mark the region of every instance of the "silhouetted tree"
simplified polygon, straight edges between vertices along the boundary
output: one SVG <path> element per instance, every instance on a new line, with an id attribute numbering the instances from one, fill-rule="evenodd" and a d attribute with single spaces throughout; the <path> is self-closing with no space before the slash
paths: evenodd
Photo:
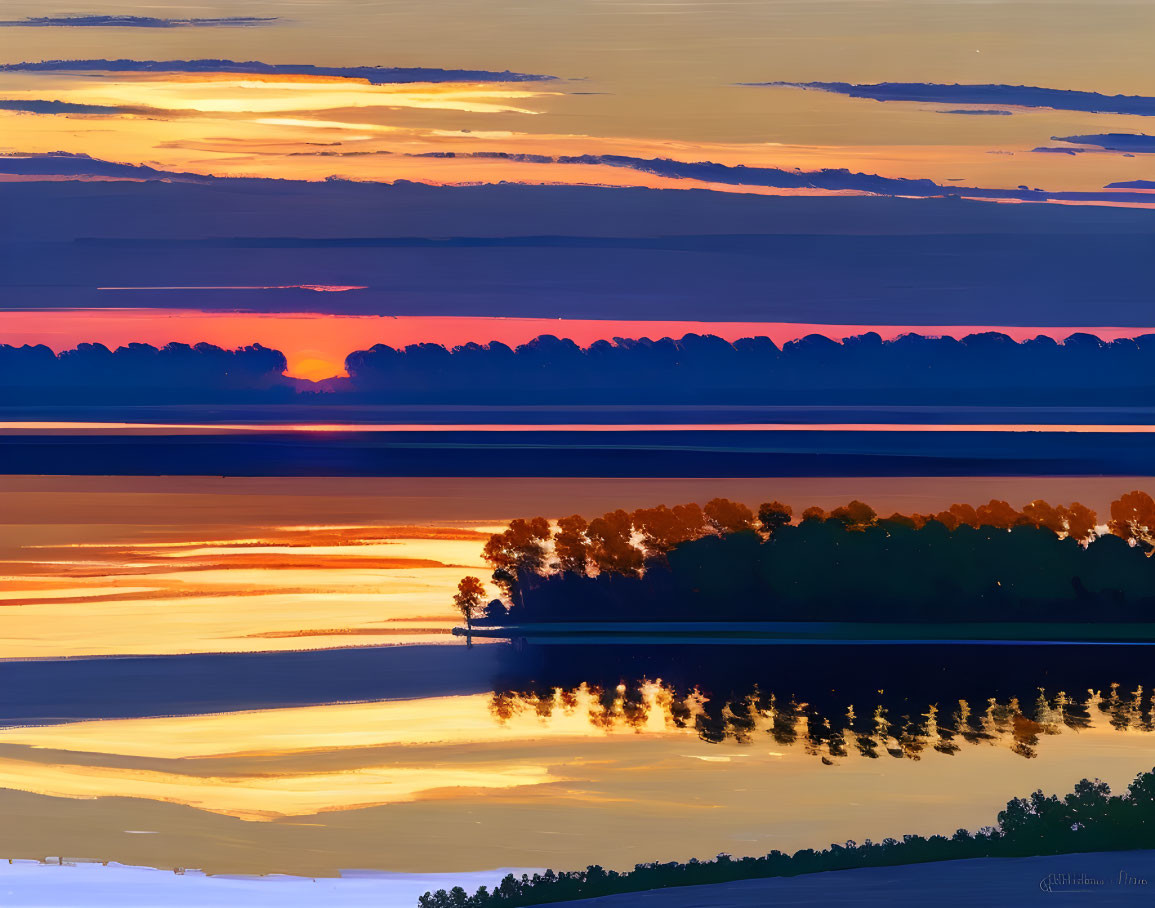
<path id="1" fill-rule="evenodd" d="M 1003 529 L 1009 529 L 1015 526 L 1026 525 L 1032 522 L 1027 516 L 1017 511 L 1006 501 L 992 499 L 989 503 L 976 509 L 976 516 L 979 526 L 990 526 Z"/>
<path id="2" fill-rule="evenodd" d="M 685 504 L 669 508 L 664 505 L 636 510 L 631 516 L 633 527 L 641 537 L 648 555 L 661 556 L 680 543 L 699 538 L 706 532 L 707 524 L 703 510 L 696 504 Z"/>
<path id="3" fill-rule="evenodd" d="M 398 348 L 381 345 L 351 353 L 344 361 L 349 378 L 327 388 L 323 403 L 337 399 L 397 403 L 516 401 L 550 403 L 783 403 L 791 400 L 868 401 L 883 403 L 1004 404 L 1016 398 L 1036 404 L 1050 402 L 1118 405 L 1121 400 L 1146 402 L 1155 388 L 1155 334 L 1106 342 L 1082 333 L 1059 343 L 1044 336 L 1019 343 L 992 331 L 960 339 L 911 335 L 884 341 L 874 332 L 837 341 L 813 335 L 778 346 L 763 336 L 729 342 L 714 336 L 688 334 L 681 338 L 601 340 L 583 349 L 571 341 L 546 335 L 514 348 L 500 342 L 463 344 L 450 349 L 432 343 Z M 139 404 L 148 402 L 310 400 L 294 391 L 282 354 L 256 346 L 228 352 L 206 345 L 167 344 L 163 349 L 135 343 L 113 350 L 98 344 L 82 344 L 58 355 L 45 346 L 0 346 L 0 398 L 19 392 L 22 404 L 65 403 Z M 896 376 L 918 375 L 918 381 L 895 381 Z"/>
<path id="4" fill-rule="evenodd" d="M 637 575 L 641 571 L 644 561 L 644 553 L 632 544 L 632 520 L 628 513 L 620 509 L 597 518 L 590 522 L 587 532 L 591 545 L 590 556 L 593 564 L 599 573 L 610 574 Z"/>
<path id="5" fill-rule="evenodd" d="M 760 505 L 758 512 L 758 518 L 761 529 L 767 536 L 772 536 L 776 530 L 791 523 L 793 515 L 792 508 L 786 504 L 775 500 Z"/>
<path id="6" fill-rule="evenodd" d="M 830 514 L 830 518 L 843 524 L 847 529 L 860 530 L 873 525 L 877 519 L 877 514 L 871 507 L 858 500 L 854 500 L 847 504 L 835 509 Z"/>
<path id="7" fill-rule="evenodd" d="M 789 523 L 790 507 L 774 501 L 760 507 L 762 535 L 752 532 L 753 514 L 742 504 L 715 498 L 703 509 L 691 504 L 612 511 L 587 524 L 579 514 L 561 519 L 553 538 L 553 559 L 548 559 L 549 523 L 542 518 L 515 521 L 487 542 L 484 553 L 517 621 L 584 620 L 699 620 L 708 615 L 733 620 L 875 620 L 908 621 L 950 620 L 1133 620 L 1155 601 L 1155 585 L 1141 555 L 1155 548 L 1149 540 L 1152 505 L 1147 493 L 1133 492 L 1113 503 L 1113 535 L 1099 537 L 1095 513 L 1076 501 L 1067 507 L 1034 500 L 1020 512 L 999 499 L 977 508 L 958 503 L 934 516 L 896 514 L 883 520 L 858 499 L 827 513 L 820 507 L 806 508 L 798 525 Z"/>
<path id="8" fill-rule="evenodd" d="M 473 619 L 478 616 L 483 604 L 485 592 L 484 587 L 480 579 L 474 576 L 465 576 L 459 583 L 457 592 L 454 596 L 454 603 L 465 619 L 467 631 L 467 645 L 472 645 L 471 635 Z"/>
<path id="9" fill-rule="evenodd" d="M 543 573 L 546 565 L 547 550 L 546 546 L 551 536 L 550 526 L 545 518 L 537 517 L 530 520 L 515 519 L 503 533 L 494 534 L 487 542 L 483 550 L 483 558 L 495 569 L 494 580 L 510 599 L 526 575 Z"/>
<path id="10" fill-rule="evenodd" d="M 586 574 L 590 548 L 590 542 L 587 536 L 588 522 L 578 514 L 558 519 L 557 529 L 554 535 L 554 553 L 558 569 L 564 572 L 579 574 Z"/>

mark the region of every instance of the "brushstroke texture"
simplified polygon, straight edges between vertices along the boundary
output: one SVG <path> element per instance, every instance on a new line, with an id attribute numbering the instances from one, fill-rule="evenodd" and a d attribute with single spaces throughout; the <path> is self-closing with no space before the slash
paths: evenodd
<path id="1" fill-rule="evenodd" d="M 1148 116 L 1155 116 L 1155 97 L 1132 95 L 1108 95 L 1096 92 L 1001 84 L 947 84 L 916 82 L 887 82 L 872 84 L 857 84 L 845 82 L 800 82 L 774 81 L 742 84 L 753 87 L 775 87 L 809 89 L 884 102 L 965 103 L 984 105 L 1001 104 L 1018 107 Z"/>
<path id="2" fill-rule="evenodd" d="M 151 61 L 120 59 L 81 59 L 10 63 L 0 65 L 0 72 L 49 73 L 95 72 L 138 73 L 191 73 L 333 77 L 363 80 L 371 84 L 395 84 L 425 82 L 522 82 L 555 80 L 555 76 L 502 71 L 451 69 L 415 67 L 345 66 L 322 66 L 310 64 L 273 64 L 257 61 L 237 61 L 222 59 Z"/>
<path id="3" fill-rule="evenodd" d="M 33 99 L 21 100 L 0 99 L 0 110 L 41 114 L 118 115 L 138 112 L 143 109 L 105 105 L 87 104 L 50 100 Z"/>
<path id="4" fill-rule="evenodd" d="M 906 335 L 884 342 L 876 332 L 838 341 L 816 334 L 778 346 L 765 337 L 746 338 L 730 343 L 718 337 L 690 334 L 679 339 L 599 341 L 586 348 L 548 334 L 515 348 L 497 342 L 448 348 L 427 342 L 398 349 L 381 344 L 348 355 L 348 380 L 332 379 L 323 386 L 329 394 L 298 397 L 295 402 L 322 405 L 341 400 L 381 403 L 536 403 L 769 404 L 806 400 L 831 403 L 1020 403 L 1072 405 L 1075 401 L 1140 402 L 1155 392 L 1155 334 L 1106 342 L 1087 334 L 1074 334 L 1061 344 L 1046 336 L 1020 343 L 994 331 L 959 339 Z M 291 400 L 299 382 L 281 377 L 286 365 L 284 354 L 255 345 L 231 351 L 207 344 L 130 345 L 111 350 L 101 344 L 84 344 L 57 354 L 45 346 L 0 346 L 0 387 L 23 388 L 22 406 L 38 402 L 128 404 L 262 400 L 272 403 Z M 898 376 L 920 375 L 917 387 L 909 387 Z"/>
<path id="5" fill-rule="evenodd" d="M 1052 141 L 1059 141 L 1079 145 L 1094 146 L 1107 151 L 1148 154 L 1155 153 L 1155 136 L 1139 134 L 1111 133 L 1107 134 L 1077 135 L 1062 137 L 1052 137 Z"/>
<path id="6" fill-rule="evenodd" d="M 28 17 L 17 20 L 0 21 L 0 27 L 67 28 L 81 27 L 104 28 L 202 28 L 225 27 L 249 27 L 262 26 L 277 21 L 277 17 L 251 17 L 247 16 L 210 18 L 168 18 L 128 15 L 79 15 L 75 16 L 60 16 Z"/>
<path id="7" fill-rule="evenodd" d="M 1155 212 L 1085 206 L 999 205 L 952 198 L 790 198 L 716 192 L 515 185 L 440 187 L 422 185 L 195 178 L 201 185 L 141 170 L 138 182 L 0 182 L 0 208 L 20 215 L 0 221 L 0 285 L 8 308 L 35 310 L 121 307 L 127 300 L 99 287 L 280 287 L 310 285 L 367 287 L 354 293 L 317 293 L 306 290 L 233 291 L 137 290 L 131 296 L 132 307 L 390 315 L 687 320 L 709 315 L 715 321 L 898 325 L 1150 326 L 1150 238 Z M 35 166 L 76 168 L 92 162 L 58 156 Z M 28 166 L 27 159 L 4 158 L 0 167 Z"/>

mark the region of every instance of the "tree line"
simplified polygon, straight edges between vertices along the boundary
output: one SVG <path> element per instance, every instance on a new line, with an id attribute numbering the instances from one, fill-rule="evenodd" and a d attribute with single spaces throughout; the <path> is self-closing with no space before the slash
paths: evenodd
<path id="1" fill-rule="evenodd" d="M 188 344 L 173 342 L 160 347 L 144 343 L 132 343 L 112 349 L 100 343 L 83 343 L 59 353 L 44 345 L 0 346 L 0 389 L 16 389 L 10 399 L 26 404 L 36 402 L 66 403 L 91 400 L 98 403 L 169 402 L 251 399 L 274 402 L 293 398 L 292 386 L 283 374 L 288 364 L 284 353 L 256 344 L 229 350 L 208 343 Z"/>
<path id="2" fill-rule="evenodd" d="M 593 865 L 581 871 L 505 877 L 492 891 L 483 886 L 470 895 L 460 887 L 423 894 L 418 901 L 419 908 L 516 908 L 670 887 L 714 884 L 852 869 L 989 857 L 1014 857 L 1107 851 L 1122 851 L 1155 847 L 1155 770 L 1139 774 L 1123 793 L 1113 796 L 1107 783 L 1082 779 L 1067 796 L 1046 795 L 1039 789 L 1026 798 L 1013 798 L 997 816 L 996 824 L 973 832 L 961 828 L 952 835 L 905 835 L 900 841 L 889 837 L 880 842 L 832 844 L 823 850 L 805 849 L 789 854 L 775 850 L 765 856 L 736 858 L 722 853 L 712 860 L 637 864 L 632 871 L 620 872 Z"/>
<path id="3" fill-rule="evenodd" d="M 117 391 L 117 401 L 151 400 L 152 387 L 198 390 L 214 400 L 227 390 L 230 400 L 266 400 L 277 389 L 299 404 L 321 404 L 342 401 L 382 404 L 431 403 L 656 404 L 913 403 L 1053 405 L 1146 403 L 1155 389 L 1155 334 L 1106 341 L 1089 334 L 1075 334 L 1060 342 L 1044 336 L 1020 342 L 994 331 L 958 339 L 909 334 L 887 341 L 874 332 L 838 340 L 815 334 L 779 345 L 765 336 L 728 341 L 713 335 L 688 334 L 680 338 L 614 338 L 583 347 L 571 340 L 545 334 L 515 347 L 496 341 L 447 347 L 433 342 L 396 347 L 381 344 L 349 354 L 344 363 L 349 377 L 325 380 L 322 393 L 293 393 L 300 385 L 282 374 L 287 365 L 283 353 L 256 344 L 230 351 L 210 344 L 130 344 L 115 348 L 88 342 L 58 353 L 43 345 L 0 345 L 0 388 L 20 388 L 25 398 L 85 398 L 91 388 Z"/>
<path id="4" fill-rule="evenodd" d="M 945 391 L 976 401 L 1005 404 L 1010 396 L 1023 403 L 1071 404 L 1099 400 L 1145 402 L 1155 381 L 1155 334 L 1106 342 L 1090 334 L 1074 334 L 1061 343 L 1044 336 L 1020 342 L 995 331 L 958 339 L 909 334 L 888 341 L 875 332 L 837 340 L 813 334 L 779 345 L 766 336 L 729 341 L 713 335 L 688 334 L 680 338 L 599 340 L 587 347 L 547 334 L 515 348 L 499 342 L 467 344 L 451 348 L 429 343 L 396 348 L 381 344 L 350 354 L 345 362 L 351 391 L 375 396 L 392 395 L 405 399 L 438 400 L 514 401 L 570 404 L 643 402 L 692 403 L 765 403 L 777 401 L 910 402 L 943 400 Z"/>
<path id="5" fill-rule="evenodd" d="M 999 499 L 983 505 L 954 504 L 940 513 L 880 516 L 867 504 L 856 500 L 828 512 L 820 507 L 807 507 L 796 519 L 791 506 L 772 500 L 756 509 L 719 497 L 708 502 L 612 511 L 589 521 L 575 513 L 552 522 L 543 517 L 517 519 L 487 541 L 482 552 L 504 601 L 484 603 L 485 587 L 475 575 L 462 579 L 455 601 L 468 625 L 477 619 L 495 621 L 734 618 L 838 620 L 1041 620 L 1136 617 L 1138 605 L 1155 603 L 1155 499 L 1137 489 L 1113 501 L 1104 525 L 1094 511 L 1078 502 L 1055 506 L 1038 499 L 1018 509 Z"/>

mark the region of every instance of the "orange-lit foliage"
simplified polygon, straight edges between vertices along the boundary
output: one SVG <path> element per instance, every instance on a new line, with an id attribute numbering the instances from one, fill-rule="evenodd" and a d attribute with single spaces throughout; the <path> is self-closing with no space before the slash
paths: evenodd
<path id="1" fill-rule="evenodd" d="M 663 505 L 635 510 L 632 515 L 633 527 L 641 537 L 648 554 L 661 556 L 680 543 L 699 538 L 708 531 L 705 514 L 699 505 L 691 503 L 670 508 Z"/>
<path id="2" fill-rule="evenodd" d="M 1155 551 L 1155 501 L 1148 493 L 1136 490 L 1128 493 L 1112 503 L 1111 508 L 1110 532 L 1150 551 Z"/>
<path id="3" fill-rule="evenodd" d="M 1029 520 L 1025 515 L 1016 510 L 1006 501 L 992 499 L 988 504 L 979 506 L 976 510 L 976 515 L 980 526 L 986 525 L 998 528 L 1009 529 L 1015 526 L 1029 524 Z"/>
<path id="4" fill-rule="evenodd" d="M 546 564 L 547 550 L 546 545 L 551 537 L 551 528 L 548 521 L 541 516 L 529 520 L 517 519 L 511 522 L 508 529 L 491 537 L 483 548 L 483 558 L 495 568 L 495 580 L 509 595 L 513 586 L 523 575 L 543 573 Z"/>
<path id="5" fill-rule="evenodd" d="M 544 517 L 514 520 L 508 529 L 489 538 L 482 556 L 495 570 L 494 580 L 508 596 L 519 579 L 529 575 L 543 576 L 553 571 L 585 575 L 612 574 L 635 576 L 644 571 L 647 561 L 662 559 L 678 545 L 706 536 L 758 531 L 766 538 L 793 521 L 793 508 L 777 500 L 761 504 L 756 514 L 746 505 L 717 497 L 702 507 L 695 503 L 613 511 L 587 522 L 580 514 L 561 518 L 552 534 L 552 553 L 550 557 L 551 526 Z M 959 502 L 934 515 L 896 513 L 882 520 L 869 505 L 856 499 L 829 512 L 816 505 L 801 511 L 801 521 L 835 520 L 852 530 L 890 526 L 920 530 L 933 520 L 953 531 L 962 526 L 1006 529 L 1027 526 L 1048 530 L 1058 536 L 1069 537 L 1086 546 L 1097 537 L 1097 513 L 1079 502 L 1055 506 L 1037 499 L 1017 510 L 1005 500 L 993 499 L 978 507 Z M 1145 492 L 1132 490 L 1111 504 L 1110 532 L 1150 551 L 1155 551 L 1155 501 Z"/>
<path id="6" fill-rule="evenodd" d="M 580 514 L 561 518 L 557 521 L 557 530 L 554 536 L 554 552 L 558 570 L 574 573 L 581 573 L 585 571 L 589 555 L 590 543 L 587 535 L 588 523 Z"/>
<path id="7" fill-rule="evenodd" d="M 858 500 L 854 500 L 847 504 L 835 509 L 830 514 L 830 518 L 841 522 L 849 529 L 863 529 L 874 524 L 877 519 L 877 514 L 870 506 Z"/>
<path id="8" fill-rule="evenodd" d="M 591 556 L 594 566 L 599 573 L 612 573 L 630 575 L 640 573 L 644 562 L 644 553 L 632 544 L 632 533 L 633 529 L 631 517 L 626 511 L 620 509 L 592 520 L 587 531 L 591 544 Z"/>
<path id="9" fill-rule="evenodd" d="M 794 512 L 790 506 L 776 500 L 760 505 L 758 512 L 758 517 L 762 532 L 769 536 L 777 529 L 790 523 Z"/>
<path id="10" fill-rule="evenodd" d="M 754 514 L 751 509 L 742 504 L 733 502 L 723 498 L 714 498 L 705 505 L 704 512 L 708 522 L 718 533 L 727 533 L 738 532 L 752 529 L 754 524 Z"/>

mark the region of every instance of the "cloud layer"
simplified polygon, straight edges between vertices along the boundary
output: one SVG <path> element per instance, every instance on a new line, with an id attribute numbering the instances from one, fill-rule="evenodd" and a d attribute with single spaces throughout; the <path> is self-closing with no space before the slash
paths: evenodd
<path id="1" fill-rule="evenodd" d="M 180 181 L 208 183 L 214 182 L 219 178 L 160 170 L 146 165 L 137 165 L 100 160 L 83 153 L 71 153 L 62 151 L 45 154 L 26 155 L 14 154 L 8 155 L 0 154 L 0 173 L 18 176 L 63 176 L 80 178 L 91 177 Z M 25 107 L 7 107 L 4 105 L 57 105 L 70 108 L 87 108 L 87 105 L 66 105 L 61 102 L 35 101 L 0 102 L 0 109 L 29 109 Z M 79 113 L 94 112 L 89 110 L 67 110 L 51 109 L 43 112 L 58 113 L 70 112 Z M 108 112 L 109 108 L 96 108 L 96 112 Z"/>
<path id="2" fill-rule="evenodd" d="M 128 112 L 125 108 L 39 99 L 15 100 L 0 99 L 0 110 L 41 114 L 59 114 L 114 115 Z"/>
<path id="3" fill-rule="evenodd" d="M 882 176 L 843 169 L 799 170 L 789 171 L 777 168 L 719 164 L 715 162 L 685 162 L 662 158 L 650 159 L 619 155 L 554 156 L 500 152 L 431 152 L 414 156 L 441 158 L 460 157 L 509 161 L 534 164 L 598 165 L 625 168 L 669 178 L 693 180 L 726 185 L 790 189 L 861 192 L 896 197 L 916 198 L 959 197 L 988 200 L 1150 203 L 1151 198 L 1111 192 L 1052 192 L 1023 186 L 1016 189 L 989 188 L 939 184 L 932 180 Z M 1077 153 L 1077 149 L 1039 148 L 1034 151 L 1055 151 Z"/>
<path id="4" fill-rule="evenodd" d="M 0 221 L 0 292 L 6 307 L 30 310 L 132 307 L 185 310 L 640 320 L 710 320 L 899 325 L 998 325 L 1013 312 L 1015 323 L 1043 326 L 1151 326 L 1149 249 L 1155 211 L 1114 207 L 991 204 L 958 198 L 802 197 L 725 192 L 661 190 L 505 183 L 454 187 L 407 184 L 196 177 L 57 154 L 42 159 L 0 158 L 0 171 L 83 172 L 137 182 L 0 181 L 0 209 L 20 214 Z M 197 291 L 204 284 L 232 287 L 363 286 L 356 293 L 317 293 L 305 290 Z M 98 287 L 193 288 L 119 293 Z M 1117 195 L 1155 200 L 1133 188 Z"/>
<path id="5" fill-rule="evenodd" d="M 1076 145 L 1093 146 L 1106 151 L 1111 151 L 1136 154 L 1148 154 L 1155 153 L 1155 136 L 1139 134 L 1130 134 L 1113 133 L 1109 134 L 1078 135 L 1063 137 L 1051 137 L 1055 141 L 1059 141 Z"/>
<path id="6" fill-rule="evenodd" d="M 373 84 L 396 84 L 426 82 L 521 82 L 554 80 L 555 76 L 500 71 L 472 70 L 415 67 L 339 66 L 318 66 L 310 64 L 273 64 L 256 61 L 238 61 L 219 59 L 148 61 L 121 59 L 86 59 L 82 60 L 55 60 L 1 64 L 0 72 L 73 72 L 216 73 L 251 75 L 313 76 L 361 79 Z"/>
<path id="7" fill-rule="evenodd" d="M 841 82 L 776 82 L 742 83 L 757 87 L 782 87 L 817 90 L 851 97 L 887 101 L 961 104 L 1003 105 L 1032 108 L 1043 108 L 1084 112 L 1155 116 L 1155 96 L 1107 95 L 1095 92 L 997 84 L 896 83 L 856 84 Z"/>
<path id="8" fill-rule="evenodd" d="M 1152 204 L 1150 195 L 1117 191 L 1128 187 L 1115 183 L 1098 192 L 1055 192 L 1025 187 L 1009 189 L 943 185 L 928 179 L 889 177 L 837 168 L 808 171 L 721 164 L 707 161 L 685 162 L 662 158 L 651 159 L 620 155 L 554 156 L 505 152 L 426 152 L 411 157 L 495 160 L 531 164 L 557 164 L 624 168 L 677 180 L 690 180 L 723 185 L 834 192 L 853 192 L 898 198 L 959 198 L 999 201 Z M 106 161 L 78 153 L 58 152 L 32 155 L 0 155 L 0 174 L 116 178 L 228 184 L 249 182 L 244 178 L 217 177 L 163 170 L 149 166 Z M 28 109 L 32 106 L 46 106 L 41 112 L 108 113 L 115 109 L 41 101 L 0 102 L 0 109 Z M 1078 149 L 1042 148 L 1034 150 L 1077 153 Z M 258 181 L 274 185 L 287 181 L 263 179 Z"/>
<path id="9" fill-rule="evenodd" d="M 52 17 L 28 17 L 18 20 L 0 21 L 0 27 L 46 27 L 145 28 L 250 27 L 266 25 L 277 20 L 277 17 L 172 18 L 124 15 L 79 15 Z"/>

